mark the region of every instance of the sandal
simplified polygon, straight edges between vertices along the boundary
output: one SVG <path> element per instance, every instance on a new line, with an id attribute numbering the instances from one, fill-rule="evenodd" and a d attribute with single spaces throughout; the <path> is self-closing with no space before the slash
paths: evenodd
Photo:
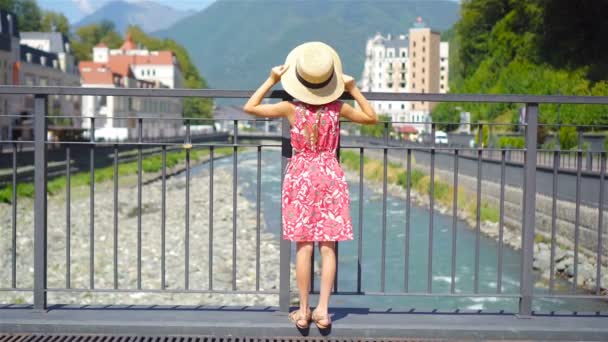
<path id="1" fill-rule="evenodd" d="M 311 320 L 311 313 L 310 309 L 308 309 L 306 314 L 305 315 L 301 313 L 299 309 L 293 311 L 289 313 L 289 319 L 295 324 L 297 328 L 302 329 L 306 329 L 309 327 L 309 323 Z M 307 322 L 305 326 L 299 325 L 298 322 L 300 321 L 305 321 Z"/>
<path id="2" fill-rule="evenodd" d="M 315 309 L 312 313 L 311 318 L 312 320 L 316 325 L 319 329 L 328 329 L 331 327 L 332 323 L 330 319 L 328 314 L 318 315 Z M 320 324 L 320 320 L 321 321 L 325 320 L 329 323 L 326 325 Z"/>

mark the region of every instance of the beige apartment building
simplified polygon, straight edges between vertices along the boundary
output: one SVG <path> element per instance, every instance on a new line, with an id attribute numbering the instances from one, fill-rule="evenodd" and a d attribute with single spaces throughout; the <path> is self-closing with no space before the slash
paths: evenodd
<path id="1" fill-rule="evenodd" d="M 410 30 L 410 57 L 411 87 L 410 89 L 412 93 L 439 93 L 440 43 L 440 34 L 428 28 L 420 27 L 415 27 Z M 411 109 L 415 111 L 423 111 L 430 112 L 436 104 L 422 101 L 421 102 L 411 102 Z"/>
<path id="2" fill-rule="evenodd" d="M 440 41 L 440 33 L 426 26 L 420 16 L 406 34 L 382 36 L 379 32 L 372 38 L 368 39 L 366 46 L 366 56 L 363 73 L 359 85 L 363 91 L 374 92 L 417 93 L 445 93 L 449 91 L 448 85 L 449 43 Z M 430 113 L 437 104 L 421 101 L 412 102 L 400 101 L 371 101 L 371 105 L 377 113 L 390 115 L 395 127 L 404 126 L 411 126 L 419 132 L 424 132 L 430 130 Z"/>

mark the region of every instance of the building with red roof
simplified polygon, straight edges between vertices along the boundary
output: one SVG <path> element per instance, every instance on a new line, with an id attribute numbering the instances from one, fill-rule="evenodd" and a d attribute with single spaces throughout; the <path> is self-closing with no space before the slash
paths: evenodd
<path id="1" fill-rule="evenodd" d="M 86 87 L 137 88 L 181 88 L 183 83 L 183 78 L 180 66 L 175 54 L 171 51 L 151 51 L 137 45 L 133 40 L 131 35 L 127 34 L 124 42 L 119 49 L 111 49 L 102 41 L 93 48 L 93 61 L 80 61 L 79 66 L 82 86 Z M 173 118 L 181 116 L 182 106 L 181 99 L 169 98 L 136 98 L 124 97 L 84 96 L 83 101 L 83 116 L 104 116 L 108 119 L 95 120 L 96 129 L 95 136 L 102 137 L 107 140 L 119 140 L 136 137 L 137 133 L 135 119 L 120 120 L 119 117 L 134 117 Z M 179 120 L 145 120 L 143 132 L 144 136 L 155 138 L 178 134 Z"/>

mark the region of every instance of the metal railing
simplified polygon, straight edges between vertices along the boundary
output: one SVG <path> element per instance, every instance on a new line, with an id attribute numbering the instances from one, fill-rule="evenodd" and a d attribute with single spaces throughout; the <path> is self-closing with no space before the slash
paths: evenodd
<path id="1" fill-rule="evenodd" d="M 108 96 L 246 98 L 252 95 L 251 91 L 163 89 L 126 89 L 47 87 L 22 87 L 0 86 L 0 94 L 19 95 L 34 95 L 34 139 L 30 141 L 0 141 L 9 145 L 31 144 L 34 150 L 34 288 L 18 288 L 16 283 L 17 197 L 17 172 L 18 148 L 13 148 L 11 153 L 12 163 L 12 263 L 11 286 L 0 291 L 32 291 L 34 309 L 44 310 L 47 306 L 47 294 L 52 291 L 221 293 L 226 294 L 249 293 L 278 295 L 280 308 L 288 311 L 290 298 L 291 243 L 280 238 L 279 286 L 277 290 L 260 289 L 260 208 L 261 156 L 262 150 L 270 147 L 281 148 L 283 172 L 291 155 L 288 119 L 282 119 L 281 144 L 242 143 L 239 138 L 238 121 L 234 120 L 234 138 L 231 142 L 194 141 L 190 135 L 189 122 L 197 118 L 181 118 L 187 127 L 183 142 L 147 142 L 142 139 L 141 130 L 145 120 L 159 120 L 155 118 L 133 117 L 137 121 L 139 134 L 137 141 L 117 142 L 96 142 L 93 129 L 87 142 L 58 142 L 66 147 L 66 265 L 65 288 L 48 288 L 47 283 L 47 186 L 48 182 L 47 133 L 48 120 L 53 119 L 45 114 L 49 95 L 104 95 Z M 522 149 L 495 149 L 434 146 L 395 146 L 388 143 L 388 123 L 385 123 L 385 137 L 383 145 L 340 144 L 338 151 L 352 148 L 359 153 L 359 197 L 356 258 L 357 270 L 356 291 L 339 291 L 337 280 L 334 289 L 335 294 L 360 295 L 449 296 L 464 297 L 505 297 L 519 299 L 519 315 L 532 314 L 532 300 L 536 297 L 558 297 L 601 298 L 601 267 L 604 250 L 603 213 L 606 152 L 602 152 L 599 174 L 600 197 L 598 203 L 596 292 L 591 294 L 575 294 L 579 251 L 581 171 L 583 151 L 577 151 L 576 194 L 574 257 L 574 280 L 571 294 L 560 294 L 553 291 L 554 250 L 556 245 L 556 197 L 557 177 L 554 173 L 553 220 L 551 231 L 551 286 L 549 294 L 533 294 L 534 279 L 533 271 L 537 194 L 536 175 L 538 163 L 537 135 L 539 103 L 608 104 L 608 97 L 503 95 L 404 94 L 384 93 L 366 93 L 367 99 L 380 101 L 476 102 L 485 103 L 500 102 L 525 104 L 527 113 L 525 127 L 526 148 Z M 184 255 L 185 259 L 184 289 L 166 289 L 165 282 L 166 155 L 170 148 L 183 148 L 184 143 L 209 152 L 209 261 L 207 267 L 209 280 L 207 288 L 192 288 L 189 283 L 190 157 L 190 149 L 186 148 L 185 237 Z M 448 292 L 433 292 L 434 228 L 436 164 L 439 152 L 448 152 L 453 161 L 452 187 L 459 189 L 459 167 L 463 154 L 473 154 L 476 159 L 476 192 L 474 273 L 472 292 L 457 292 L 455 287 L 457 247 L 458 191 L 454 191 L 452 202 L 452 218 L 450 288 Z M 157 289 L 142 288 L 141 280 L 142 242 L 142 160 L 144 147 L 160 147 L 162 159 L 161 224 L 162 233 L 161 286 Z M 70 212 L 70 146 L 84 145 L 89 148 L 90 195 L 89 199 L 90 245 L 89 288 L 72 288 L 70 282 L 70 217 L 75 214 Z M 237 241 L 237 188 L 238 156 L 240 147 L 255 147 L 257 155 L 256 204 L 257 227 L 256 254 L 256 290 L 241 290 L 237 285 L 236 267 Z M 232 148 L 233 173 L 232 268 L 231 290 L 216 289 L 213 284 L 213 214 L 214 150 L 220 147 Z M 118 220 L 118 151 L 122 148 L 137 149 L 137 288 L 119 288 L 118 283 L 117 239 Z M 113 149 L 114 247 L 113 288 L 95 288 L 95 166 L 96 148 L 107 145 Z M 383 169 L 380 291 L 367 291 L 362 283 L 363 273 L 362 237 L 367 229 L 363 225 L 363 180 L 365 151 L 381 151 Z M 519 291 L 515 294 L 502 293 L 502 266 L 503 250 L 506 155 L 513 152 L 523 154 L 521 261 Z M 480 292 L 480 254 L 483 154 L 489 151 L 500 156 L 500 211 L 497 277 L 496 291 Z M 405 225 L 403 291 L 388 293 L 386 285 L 387 267 L 386 263 L 388 234 L 387 227 L 387 173 L 389 162 L 389 152 L 402 160 L 407 172 L 406 189 L 406 221 Z M 430 156 L 430 175 L 426 290 L 421 292 L 410 291 L 409 266 L 412 262 L 410 244 L 412 200 L 412 156 L 421 150 Z M 268 98 L 290 100 L 284 91 L 273 91 Z M 352 99 L 346 95 L 342 99 Z M 85 118 L 94 121 L 95 117 Z"/>

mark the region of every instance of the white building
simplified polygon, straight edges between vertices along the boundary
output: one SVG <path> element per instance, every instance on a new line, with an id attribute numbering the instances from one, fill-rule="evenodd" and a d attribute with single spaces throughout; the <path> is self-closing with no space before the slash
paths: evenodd
<path id="1" fill-rule="evenodd" d="M 179 64 L 175 55 L 172 51 L 151 51 L 136 47 L 129 34 L 120 49 L 110 49 L 102 42 L 93 48 L 93 61 L 86 61 L 80 62 L 79 68 L 84 87 L 134 88 L 182 88 L 183 78 Z M 173 119 L 181 118 L 182 108 L 181 98 L 166 98 L 144 97 L 140 98 L 104 96 L 84 96 L 83 101 L 83 116 L 100 116 L 105 118 L 97 119 L 95 123 L 95 137 L 110 140 L 118 140 L 137 137 L 137 117 L 147 117 Z M 149 120 L 143 119 L 143 138 L 157 138 L 177 135 L 181 126 L 181 120 Z M 84 128 L 90 128 L 90 119 L 82 123 Z"/>
<path id="2" fill-rule="evenodd" d="M 449 44 L 445 42 L 440 42 L 438 33 L 426 27 L 420 17 L 407 35 L 403 34 L 396 36 L 389 35 L 385 37 L 378 33 L 367 41 L 364 68 L 360 84 L 361 89 L 368 92 L 423 93 L 444 93 L 448 91 L 448 78 Z M 370 101 L 377 114 L 385 114 L 391 116 L 392 121 L 403 122 L 394 124 L 395 127 L 410 125 L 415 127 L 420 132 L 429 131 L 430 113 L 435 104 L 422 101 L 413 102 L 397 101 Z"/>

